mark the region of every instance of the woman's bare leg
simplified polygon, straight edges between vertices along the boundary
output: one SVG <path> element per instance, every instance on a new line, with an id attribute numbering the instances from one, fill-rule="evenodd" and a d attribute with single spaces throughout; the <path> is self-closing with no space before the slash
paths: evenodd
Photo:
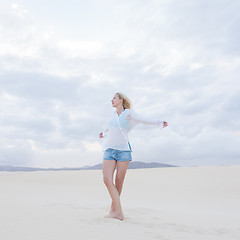
<path id="1" fill-rule="evenodd" d="M 112 199 L 112 202 L 114 206 L 114 210 L 110 212 L 110 213 L 109 217 L 116 218 L 120 220 L 123 220 L 124 218 L 121 206 L 120 200 L 120 196 L 116 187 L 113 182 L 113 177 L 116 165 L 116 161 L 114 160 L 103 160 L 103 165 L 102 169 L 103 173 L 103 179 L 106 186 Z"/>
<path id="2" fill-rule="evenodd" d="M 124 161 L 120 162 L 117 162 L 117 170 L 115 180 L 115 185 L 117 190 L 119 194 L 119 197 L 122 191 L 123 184 L 125 177 L 128 166 L 130 162 L 131 161 Z M 110 209 L 110 214 L 115 211 L 115 206 L 113 201 L 112 200 L 111 211 Z"/>
<path id="3" fill-rule="evenodd" d="M 123 161 L 121 162 L 117 162 L 117 170 L 115 179 L 115 183 L 117 190 L 118 190 L 119 194 L 120 195 L 122 191 L 123 184 L 125 177 L 130 161 Z"/>

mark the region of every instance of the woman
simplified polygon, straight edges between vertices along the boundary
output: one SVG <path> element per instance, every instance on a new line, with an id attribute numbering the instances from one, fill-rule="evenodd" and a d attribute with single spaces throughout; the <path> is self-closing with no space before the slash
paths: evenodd
<path id="1" fill-rule="evenodd" d="M 124 94 L 120 93 L 116 93 L 112 100 L 112 105 L 116 110 L 108 125 L 107 129 L 103 132 L 100 133 L 99 138 L 105 138 L 103 162 L 103 168 L 102 166 L 103 176 L 104 182 L 108 190 L 112 200 L 111 208 L 109 214 L 105 217 L 117 218 L 115 219 L 123 220 L 124 218 L 120 200 L 120 195 L 122 191 L 123 183 L 125 176 L 129 163 L 132 159 L 131 152 L 132 152 L 130 144 L 128 140 L 127 133 L 135 127 L 139 123 L 164 127 L 168 126 L 167 122 L 166 122 L 144 118 L 135 113 L 131 108 L 131 102 Z M 116 167 L 117 167 L 116 176 L 114 185 L 113 178 L 114 172 Z"/>

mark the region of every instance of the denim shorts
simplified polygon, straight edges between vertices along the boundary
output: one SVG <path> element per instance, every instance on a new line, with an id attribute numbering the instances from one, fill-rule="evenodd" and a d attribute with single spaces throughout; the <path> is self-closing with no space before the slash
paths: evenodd
<path id="1" fill-rule="evenodd" d="M 124 161 L 132 161 L 131 151 L 129 150 L 118 150 L 110 148 L 108 148 L 108 149 L 104 151 L 103 161 L 104 160 L 115 160 L 119 162 Z"/>

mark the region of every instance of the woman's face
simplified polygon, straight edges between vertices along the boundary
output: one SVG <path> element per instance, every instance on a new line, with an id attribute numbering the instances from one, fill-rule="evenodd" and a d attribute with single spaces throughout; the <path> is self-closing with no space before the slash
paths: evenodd
<path id="1" fill-rule="evenodd" d="M 116 108 L 119 106 L 121 106 L 123 103 L 123 99 L 120 99 L 118 95 L 119 94 L 115 94 L 113 97 L 112 102 L 112 106 Z"/>

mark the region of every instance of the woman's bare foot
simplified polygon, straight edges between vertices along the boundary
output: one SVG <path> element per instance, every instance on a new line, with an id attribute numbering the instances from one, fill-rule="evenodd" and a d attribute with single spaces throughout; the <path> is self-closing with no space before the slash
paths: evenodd
<path id="1" fill-rule="evenodd" d="M 124 216 L 122 212 L 118 213 L 120 212 L 112 212 L 107 215 L 103 217 L 106 218 L 114 218 L 118 219 L 122 221 L 124 218 Z"/>
<path id="2" fill-rule="evenodd" d="M 112 206 L 114 205 L 112 205 L 108 215 L 104 216 L 104 218 L 112 218 L 113 213 L 114 215 L 115 208 Z"/>
<path id="3" fill-rule="evenodd" d="M 109 214 L 104 217 L 106 218 L 115 218 L 121 221 L 124 219 L 123 213 L 121 212 L 113 212 L 109 213 Z"/>
<path id="4" fill-rule="evenodd" d="M 124 216 L 123 213 L 118 213 L 120 214 L 112 214 L 112 216 L 111 214 L 112 218 L 120 219 L 118 220 L 122 221 L 124 220 Z"/>

